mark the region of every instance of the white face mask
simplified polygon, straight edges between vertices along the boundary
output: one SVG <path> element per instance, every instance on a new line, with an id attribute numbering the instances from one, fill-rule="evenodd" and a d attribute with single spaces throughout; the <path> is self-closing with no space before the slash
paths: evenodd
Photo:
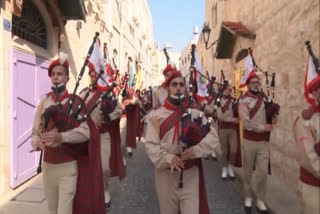
<path id="1" fill-rule="evenodd" d="M 52 89 L 55 93 L 59 93 L 59 94 L 63 92 L 66 88 L 66 83 L 61 83 L 57 85 L 56 84 L 52 84 L 51 90 Z"/>
<path id="2" fill-rule="evenodd" d="M 171 102 L 173 104 L 178 106 L 179 105 L 180 105 L 185 101 L 186 97 L 184 94 L 179 94 L 178 96 L 174 95 L 170 95 L 168 98 L 169 102 Z"/>

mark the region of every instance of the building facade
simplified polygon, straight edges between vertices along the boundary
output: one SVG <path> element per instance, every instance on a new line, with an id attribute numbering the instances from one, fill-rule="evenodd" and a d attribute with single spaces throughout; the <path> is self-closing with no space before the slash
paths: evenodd
<path id="1" fill-rule="evenodd" d="M 319 58 L 319 16 L 319 0 L 306 1 L 294 0 L 269 1 L 223 0 L 206 0 L 206 7 L 205 24 L 209 26 L 211 30 L 208 46 L 218 39 L 217 44 L 206 50 L 202 33 L 198 42 L 197 49 L 203 59 L 203 65 L 210 73 L 220 78 L 220 70 L 224 70 L 226 78 L 238 83 L 246 58 L 246 49 L 250 47 L 253 49 L 253 55 L 258 66 L 269 74 L 276 73 L 275 102 L 280 104 L 281 108 L 278 122 L 271 135 L 270 149 L 272 173 L 285 181 L 289 189 L 296 193 L 299 173 L 296 145 L 292 133 L 293 122 L 297 116 L 307 105 L 303 96 L 304 78 L 307 61 L 307 53 L 304 42 L 310 40 L 316 54 Z M 261 78 L 264 90 L 266 77 L 262 73 Z"/>
<path id="2" fill-rule="evenodd" d="M 136 87 L 146 87 L 151 84 L 153 41 L 152 19 L 147 0 L 70 0 L 66 1 L 58 0 L 25 0 L 21 1 L 13 0 L 9 1 L 3 0 L 0 4 L 0 18 L 2 23 L 0 27 L 0 136 L 1 140 L 0 145 L 0 195 L 10 192 L 12 188 L 18 188 L 21 184 L 35 175 L 39 157 L 39 153 L 28 153 L 31 149 L 31 130 L 35 109 L 41 96 L 50 91 L 51 83 L 47 73 L 47 69 L 51 61 L 58 57 L 59 51 L 64 51 L 69 55 L 70 69 L 70 80 L 68 84 L 68 90 L 72 92 L 95 32 L 101 33 L 99 37 L 102 44 L 107 43 L 109 56 L 115 58 L 115 63 L 122 74 L 128 71 L 128 58 L 132 59 L 132 69 L 137 78 Z M 88 76 L 86 70 L 77 92 L 88 85 Z"/>
<path id="3" fill-rule="evenodd" d="M 162 84 L 163 83 L 165 79 L 164 78 L 163 71 L 167 65 L 167 59 L 165 55 L 164 51 L 159 48 L 156 48 L 153 53 L 153 63 L 152 82 L 152 87 L 158 86 Z M 176 68 L 179 70 L 180 69 L 179 65 L 180 53 L 176 52 L 172 52 L 169 50 L 167 50 L 171 63 L 172 63 L 176 64 Z"/>

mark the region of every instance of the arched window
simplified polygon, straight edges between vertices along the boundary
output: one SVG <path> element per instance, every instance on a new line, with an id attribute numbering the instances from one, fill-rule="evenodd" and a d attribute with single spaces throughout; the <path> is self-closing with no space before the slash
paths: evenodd
<path id="1" fill-rule="evenodd" d="M 18 17 L 14 15 L 12 17 L 12 34 L 43 48 L 47 48 L 47 30 L 42 16 L 39 10 L 32 1 L 33 0 L 24 0 L 23 5 L 23 7 L 21 17 Z"/>

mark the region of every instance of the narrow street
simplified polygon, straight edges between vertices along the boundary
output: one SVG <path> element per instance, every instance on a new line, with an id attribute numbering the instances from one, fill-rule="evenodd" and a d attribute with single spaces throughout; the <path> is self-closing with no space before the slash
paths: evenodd
<path id="1" fill-rule="evenodd" d="M 106 213 L 119 214 L 159 214 L 159 209 L 157 197 L 155 190 L 154 181 L 153 166 L 145 151 L 143 143 L 138 143 L 138 148 L 134 152 L 133 157 L 127 160 L 127 175 L 125 179 L 120 182 L 118 178 L 113 178 L 110 185 L 112 200 L 111 207 Z M 205 172 L 207 188 L 207 192 L 209 203 L 211 213 L 218 214 L 238 214 L 242 213 L 242 204 L 241 185 L 239 179 L 233 182 L 229 181 L 224 182 L 220 178 L 220 166 L 218 162 L 211 159 L 204 161 Z M 46 202 L 42 190 L 42 180 L 40 175 L 33 184 L 24 191 L 12 199 L 0 209 L 0 214 L 47 214 Z"/>

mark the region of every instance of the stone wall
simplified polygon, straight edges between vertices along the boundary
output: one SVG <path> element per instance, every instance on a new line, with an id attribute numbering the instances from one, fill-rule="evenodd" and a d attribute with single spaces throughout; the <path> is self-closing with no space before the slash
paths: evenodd
<path id="1" fill-rule="evenodd" d="M 235 61 L 236 54 L 243 48 L 252 47 L 255 60 L 258 66 L 267 71 L 276 73 L 276 82 L 275 101 L 281 105 L 280 118 L 271 136 L 271 161 L 273 173 L 285 181 L 290 189 L 294 192 L 298 189 L 296 186 L 298 178 L 298 164 L 296 160 L 297 152 L 295 141 L 294 142 L 292 131 L 293 122 L 299 112 L 307 106 L 303 94 L 303 84 L 307 61 L 307 54 L 304 43 L 306 40 L 310 40 L 316 54 L 319 58 L 319 37 L 320 28 L 319 0 L 313 0 L 304 1 L 298 0 L 282 0 L 278 1 L 268 0 L 261 1 L 257 0 L 206 0 L 206 21 L 212 30 L 209 43 L 218 38 L 221 24 L 222 21 L 232 21 L 237 22 L 241 21 L 243 25 L 256 34 L 256 38 L 252 40 L 238 37 L 231 59 L 219 60 L 213 58 L 215 47 L 205 51 L 202 35 L 199 40 L 197 47 L 199 51 L 204 59 L 204 63 L 211 74 L 215 74 L 220 78 L 219 70 L 223 69 L 228 79 L 232 79 L 235 70 L 244 66 L 245 59 L 237 63 Z M 214 28 L 214 9 L 215 3 L 217 6 L 217 24 Z M 262 75 L 262 82 L 266 81 Z"/>
<path id="2" fill-rule="evenodd" d="M 62 18 L 57 14 L 50 14 L 46 6 L 47 2 L 54 4 L 52 0 L 33 0 L 39 9 L 47 27 L 48 35 L 48 49 L 41 48 L 13 35 L 9 32 L 3 29 L 3 24 L 0 25 L 0 140 L 0 195 L 10 192 L 9 182 L 10 174 L 10 145 L 9 147 L 10 139 L 10 100 L 11 96 L 10 91 L 9 50 L 13 48 L 21 50 L 44 58 L 50 60 L 56 59 L 59 51 L 65 51 L 69 56 L 71 74 L 68 86 L 68 91 L 73 91 L 77 79 L 92 40 L 96 32 L 100 32 L 100 36 L 101 46 L 105 41 L 108 45 L 109 52 L 110 56 L 115 47 L 119 54 L 116 60 L 118 67 L 122 68 L 122 74 L 126 71 L 126 61 L 124 54 L 126 50 L 131 56 L 137 56 L 139 52 L 145 53 L 147 48 L 150 54 L 142 54 L 141 60 L 143 68 L 151 73 L 152 68 L 151 57 L 151 53 L 153 49 L 153 39 L 152 20 L 147 1 L 137 1 L 133 0 L 128 3 L 135 4 L 136 17 L 140 24 L 133 24 L 133 17 L 127 15 L 132 8 L 130 5 L 124 6 L 129 1 L 115 0 L 84 0 L 87 11 L 86 21 L 68 21 L 64 27 Z M 128 42 L 124 39 L 120 39 L 128 36 L 121 25 L 121 19 L 123 23 L 131 23 L 136 33 L 136 40 L 132 41 L 133 45 L 132 49 L 124 50 Z M 0 18 L 2 21 L 5 19 L 12 23 L 12 15 L 9 1 L 4 1 L 0 10 Z M 80 84 L 78 91 L 88 85 L 88 76 L 86 71 Z M 58 49 L 59 33 L 63 34 L 63 39 L 60 49 Z M 58 17 L 58 25 L 53 25 L 53 16 Z M 77 22 L 81 22 L 81 28 L 77 29 Z M 139 41 L 140 38 L 143 44 L 141 48 Z M 126 16 L 121 17 L 121 13 L 126 13 Z M 59 24 L 63 29 L 59 30 Z M 147 35 L 142 38 L 144 34 Z"/>

